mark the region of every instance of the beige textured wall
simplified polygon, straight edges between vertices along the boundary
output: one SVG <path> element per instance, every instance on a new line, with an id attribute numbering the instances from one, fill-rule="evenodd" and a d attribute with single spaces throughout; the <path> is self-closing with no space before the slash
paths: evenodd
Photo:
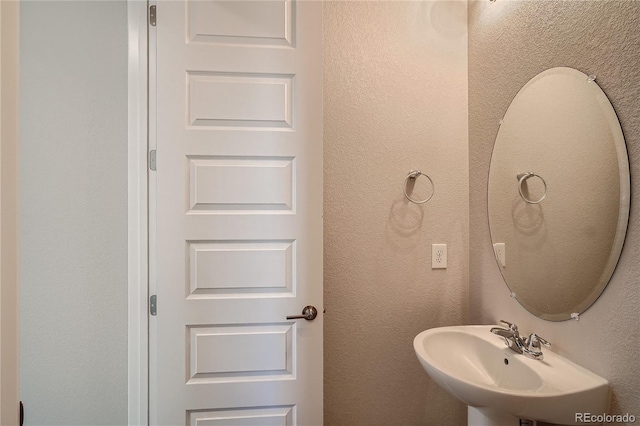
<path id="1" fill-rule="evenodd" d="M 324 194 L 325 284 L 325 425 L 464 425 L 467 410 L 430 380 L 418 362 L 412 346 L 413 337 L 424 329 L 467 322 L 468 218 L 467 71 L 466 2 L 462 2 L 325 2 L 324 7 Z M 416 168 L 428 173 L 436 184 L 434 199 L 422 206 L 408 203 L 403 197 L 403 181 L 408 171 Z M 431 243 L 448 243 L 448 270 L 431 270 Z M 424 190 L 422 177 L 416 191 Z"/>
<path id="2" fill-rule="evenodd" d="M 470 221 L 470 314 L 472 323 L 490 323 L 503 319 L 516 322 L 524 332 L 535 331 L 552 342 L 555 351 L 608 379 L 613 387 L 613 412 L 640 415 L 640 308 L 640 286 L 638 282 L 640 271 L 640 203 L 636 202 L 640 193 L 640 65 L 640 1 L 501 1 L 494 2 L 475 0 L 469 3 L 469 91 Z M 608 96 L 617 112 L 626 138 L 632 178 L 632 202 L 628 233 L 619 264 L 608 287 L 596 303 L 580 317 L 580 321 L 547 322 L 533 316 L 511 299 L 494 260 L 487 224 L 486 199 L 488 169 L 493 143 L 498 130 L 498 121 L 519 89 L 531 78 L 543 70 L 557 66 L 569 66 L 597 76 L 597 81 Z"/>

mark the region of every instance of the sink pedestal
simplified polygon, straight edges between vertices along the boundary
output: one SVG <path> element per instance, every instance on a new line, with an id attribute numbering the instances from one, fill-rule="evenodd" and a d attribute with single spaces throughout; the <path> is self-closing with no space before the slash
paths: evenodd
<path id="1" fill-rule="evenodd" d="M 474 407 L 468 406 L 468 426 L 520 426 L 520 421 L 518 418 L 499 412 L 484 409 L 482 410 Z"/>

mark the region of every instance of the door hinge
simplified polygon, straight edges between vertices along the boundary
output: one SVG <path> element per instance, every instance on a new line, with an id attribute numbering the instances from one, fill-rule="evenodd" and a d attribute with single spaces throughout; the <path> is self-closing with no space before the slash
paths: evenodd
<path id="1" fill-rule="evenodd" d="M 156 171 L 156 150 L 151 150 L 149 153 L 149 166 L 150 170 L 155 171 Z"/>
<path id="2" fill-rule="evenodd" d="M 149 21 L 151 26 L 156 26 L 156 5 L 151 5 L 149 11 Z"/>
<path id="3" fill-rule="evenodd" d="M 150 315 L 155 316 L 157 315 L 157 297 L 156 295 L 152 295 L 150 298 L 150 302 L 149 307 Z"/>

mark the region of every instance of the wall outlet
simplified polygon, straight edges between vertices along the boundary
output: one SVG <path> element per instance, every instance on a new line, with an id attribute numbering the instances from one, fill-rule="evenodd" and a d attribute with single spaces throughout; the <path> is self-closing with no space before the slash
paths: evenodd
<path id="1" fill-rule="evenodd" d="M 447 244 L 432 244 L 432 269 L 447 268 Z"/>
<path id="2" fill-rule="evenodd" d="M 506 250 L 505 243 L 495 243 L 493 245 L 496 258 L 501 266 L 504 268 L 506 267 Z"/>

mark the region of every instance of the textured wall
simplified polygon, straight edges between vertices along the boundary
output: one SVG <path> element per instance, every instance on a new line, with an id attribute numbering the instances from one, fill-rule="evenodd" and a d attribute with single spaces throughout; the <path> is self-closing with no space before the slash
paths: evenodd
<path id="1" fill-rule="evenodd" d="M 472 323 L 493 323 L 500 319 L 516 322 L 525 332 L 535 331 L 552 342 L 555 351 L 608 379 L 613 387 L 612 412 L 640 414 L 640 359 L 637 355 L 640 345 L 640 288 L 637 278 L 640 272 L 640 204 L 635 201 L 640 195 L 640 116 L 638 112 L 640 95 L 640 2 L 626 1 L 598 2 L 536 1 L 498 1 L 494 3 L 480 0 L 469 2 L 469 107 L 470 205 L 470 310 Z M 597 81 L 608 96 L 617 112 L 626 138 L 632 178 L 632 202 L 628 233 L 619 264 L 609 285 L 596 303 L 582 315 L 579 321 L 547 322 L 532 316 L 511 298 L 494 259 L 487 225 L 486 198 L 488 169 L 493 143 L 498 130 L 498 121 L 519 89 L 531 78 L 543 70 L 557 66 L 568 66 L 597 76 Z"/>
<path id="2" fill-rule="evenodd" d="M 21 6 L 20 171 L 21 305 L 21 397 L 26 405 L 26 425 L 124 425 L 127 420 L 127 14 L 125 1 L 91 2 L 25 2 Z"/>
<path id="3" fill-rule="evenodd" d="M 324 7 L 324 243 L 325 369 L 325 425 L 464 425 L 466 414 L 464 406 L 443 392 L 424 372 L 413 351 L 412 340 L 423 329 L 466 322 L 467 307 L 468 189 L 466 2 L 325 2 Z M 434 199 L 422 206 L 408 203 L 403 196 L 403 181 L 408 171 L 414 168 L 427 172 L 436 184 Z M 448 270 L 431 270 L 431 243 L 448 243 Z M 418 196 L 426 194 L 422 177 L 415 187 Z"/>

